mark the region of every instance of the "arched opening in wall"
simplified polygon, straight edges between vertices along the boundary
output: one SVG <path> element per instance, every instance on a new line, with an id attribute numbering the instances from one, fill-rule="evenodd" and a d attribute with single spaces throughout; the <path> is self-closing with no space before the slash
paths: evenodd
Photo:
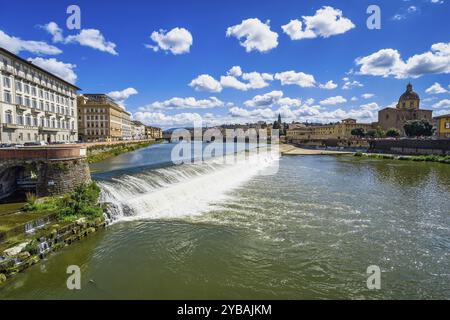
<path id="1" fill-rule="evenodd" d="M 37 175 L 37 171 L 35 165 L 19 165 L 17 166 L 12 166 L 1 171 L 0 172 L 0 203 L 20 202 L 26 200 L 26 193 L 36 193 Z"/>

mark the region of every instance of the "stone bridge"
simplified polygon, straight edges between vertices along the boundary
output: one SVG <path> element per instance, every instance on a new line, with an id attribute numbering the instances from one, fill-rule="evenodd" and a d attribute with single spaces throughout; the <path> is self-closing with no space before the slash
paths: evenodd
<path id="1" fill-rule="evenodd" d="M 77 185 L 91 182 L 90 172 L 86 156 L 86 146 L 57 146 L 31 147 L 0 149 L 0 199 L 16 195 L 14 194 L 26 191 L 35 193 L 38 197 L 53 195 L 59 195 L 72 191 Z"/>

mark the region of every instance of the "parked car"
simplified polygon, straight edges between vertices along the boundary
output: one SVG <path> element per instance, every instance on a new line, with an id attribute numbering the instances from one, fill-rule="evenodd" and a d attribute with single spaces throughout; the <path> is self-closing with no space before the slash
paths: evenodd
<path id="1" fill-rule="evenodd" d="M 24 143 L 25 148 L 27 146 L 44 146 L 48 144 L 44 141 L 38 141 L 36 142 L 28 142 Z"/>

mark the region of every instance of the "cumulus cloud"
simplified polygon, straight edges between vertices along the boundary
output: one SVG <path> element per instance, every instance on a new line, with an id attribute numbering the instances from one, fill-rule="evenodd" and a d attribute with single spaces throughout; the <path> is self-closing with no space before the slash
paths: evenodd
<path id="1" fill-rule="evenodd" d="M 66 63 L 59 61 L 54 58 L 44 59 L 46 58 L 37 57 L 33 58 L 27 59 L 32 63 L 48 71 L 49 72 L 54 74 L 68 82 L 73 84 L 77 81 L 77 76 L 74 71 L 74 68 L 76 68 L 75 64 Z"/>
<path id="2" fill-rule="evenodd" d="M 368 99 L 372 98 L 376 95 L 372 93 L 365 93 L 361 95 L 362 98 L 367 99 Z"/>
<path id="3" fill-rule="evenodd" d="M 333 96 L 335 97 L 330 97 L 321 101 L 320 100 L 320 104 L 324 106 L 328 105 L 332 105 L 341 104 L 347 102 L 347 101 L 344 97 L 340 96 Z"/>
<path id="4" fill-rule="evenodd" d="M 248 72 L 244 73 L 240 66 L 233 66 L 227 73 L 227 75 L 221 76 L 219 81 L 209 75 L 205 74 L 199 76 L 191 81 L 190 86 L 199 91 L 220 92 L 224 88 L 233 88 L 238 90 L 245 91 L 252 89 L 260 89 L 269 86 L 269 82 L 273 80 L 273 75 L 268 73 Z"/>
<path id="5" fill-rule="evenodd" d="M 147 125 L 154 125 L 159 127 L 182 126 L 192 126 L 196 122 L 201 121 L 202 119 L 201 115 L 197 113 L 180 113 L 173 115 L 167 115 L 161 112 L 153 112 L 139 111 L 133 114 L 133 118 Z"/>
<path id="6" fill-rule="evenodd" d="M 287 71 L 279 73 L 276 73 L 274 77 L 276 80 L 280 80 L 281 84 L 284 85 L 297 85 L 304 88 L 309 87 L 314 87 L 316 83 L 316 82 L 313 75 L 302 73 L 304 72 L 297 72 L 290 70 L 292 71 Z"/>
<path id="7" fill-rule="evenodd" d="M 235 37 L 240 40 L 240 44 L 246 49 L 246 52 L 257 51 L 262 52 L 266 52 L 278 46 L 278 34 L 270 29 L 269 21 L 265 23 L 261 22 L 258 18 L 252 18 L 241 21 L 241 23 L 227 28 L 226 35 L 228 37 Z"/>
<path id="8" fill-rule="evenodd" d="M 449 108 L 450 108 L 450 99 L 445 99 L 443 100 L 442 100 L 434 104 L 433 104 L 432 108 L 436 109 Z"/>
<path id="9" fill-rule="evenodd" d="M 342 11 L 329 6 L 325 6 L 316 11 L 315 15 L 311 16 L 302 16 L 303 21 L 297 20 L 298 19 L 292 20 L 287 24 L 282 26 L 283 32 L 287 34 L 292 40 L 310 39 L 318 37 L 328 38 L 330 36 L 342 34 L 356 27 L 351 20 L 343 16 Z"/>
<path id="10" fill-rule="evenodd" d="M 437 94 L 449 92 L 438 83 L 436 81 L 433 85 L 428 88 L 427 88 L 425 92 L 428 94 Z"/>
<path id="11" fill-rule="evenodd" d="M 193 88 L 198 91 L 218 92 L 222 92 L 222 87 L 221 83 L 216 80 L 211 76 L 207 74 L 203 74 L 201 75 L 200 75 L 189 83 L 189 86 Z"/>
<path id="12" fill-rule="evenodd" d="M 337 88 L 337 84 L 336 84 L 331 80 L 329 81 L 328 82 L 324 84 L 320 84 L 319 87 L 323 89 L 331 90 Z"/>
<path id="13" fill-rule="evenodd" d="M 146 45 L 146 47 L 151 49 L 155 51 L 155 52 L 161 50 L 165 51 L 169 51 L 173 54 L 176 55 L 188 53 L 193 43 L 193 38 L 191 33 L 187 29 L 183 28 L 176 27 L 169 31 L 161 29 L 159 32 L 153 31 L 150 37 L 157 45 Z"/>
<path id="14" fill-rule="evenodd" d="M 20 53 L 22 51 L 26 51 L 37 54 L 56 55 L 63 52 L 58 48 L 41 41 L 23 40 L 21 38 L 10 36 L 1 30 L 0 31 L 0 46 L 16 54 Z"/>
<path id="15" fill-rule="evenodd" d="M 120 104 L 123 105 L 124 103 L 130 96 L 138 94 L 138 91 L 134 88 L 130 87 L 120 91 L 113 91 L 106 94 Z"/>
<path id="16" fill-rule="evenodd" d="M 139 108 L 140 111 L 166 110 L 175 109 L 206 109 L 226 106 L 227 104 L 215 97 L 210 97 L 206 99 L 197 100 L 196 98 L 192 97 L 183 98 L 175 97 L 168 100 L 162 101 L 157 101 L 150 104 L 144 107 Z"/>
<path id="17" fill-rule="evenodd" d="M 283 97 L 283 92 L 281 91 L 274 91 L 261 95 L 257 95 L 250 100 L 245 101 L 244 104 L 247 107 L 253 107 L 270 106 L 274 104 L 276 102 Z"/>
<path id="18" fill-rule="evenodd" d="M 432 45 L 430 51 L 421 54 L 417 54 L 404 61 L 398 51 L 394 49 L 383 49 L 364 57 L 356 58 L 355 63 L 360 67 L 359 74 L 386 77 L 393 76 L 398 79 L 409 78 L 417 78 L 427 74 L 446 74 L 450 73 L 450 43 L 438 43 Z"/>
<path id="19" fill-rule="evenodd" d="M 353 80 L 352 82 L 349 78 L 345 77 L 347 78 L 343 78 L 344 82 L 344 86 L 343 84 L 342 89 L 347 90 L 349 90 L 355 87 L 363 87 L 363 83 L 362 85 L 359 81 Z"/>
<path id="20" fill-rule="evenodd" d="M 116 44 L 112 42 L 106 40 L 102 33 L 96 29 L 83 29 L 77 34 L 64 37 L 62 29 L 54 22 L 49 22 L 49 23 L 41 27 L 45 30 L 52 35 L 52 41 L 56 43 L 63 43 L 67 44 L 72 43 L 77 43 L 83 46 L 86 46 L 100 51 L 109 53 L 113 55 L 118 55 L 116 49 Z"/>

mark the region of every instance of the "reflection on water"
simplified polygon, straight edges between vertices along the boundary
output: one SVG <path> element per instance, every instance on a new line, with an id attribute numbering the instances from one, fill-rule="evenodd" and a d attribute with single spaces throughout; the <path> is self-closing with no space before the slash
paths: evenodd
<path id="1" fill-rule="evenodd" d="M 226 192 L 226 199 L 209 200 L 205 211 L 199 215 L 183 215 L 183 206 L 171 206 L 181 211 L 173 214 L 116 223 L 103 232 L 53 256 L 42 265 L 37 265 L 0 290 L 0 298 L 62 298 L 189 299 L 210 298 L 248 299 L 387 298 L 450 298 L 450 201 L 450 168 L 445 164 L 362 159 L 346 156 L 299 156 L 281 158 L 279 171 L 275 176 L 254 175 Z M 78 264 L 82 266 L 82 291 L 68 292 L 65 286 L 67 264 Z M 366 268 L 374 264 L 380 266 L 382 271 L 382 289 L 373 291 L 366 289 Z M 196 188 L 183 188 L 193 182 L 179 180 L 173 183 L 185 193 L 181 198 L 172 193 L 172 201 L 201 196 Z M 222 183 L 211 172 L 202 169 L 199 178 L 212 185 Z M 146 194 L 145 190 L 136 191 L 143 200 L 159 192 L 157 187 Z M 152 217 L 152 212 L 136 212 L 143 217 Z M 173 190 L 170 183 L 161 187 Z M 131 176 L 137 175 L 131 170 L 127 172 Z"/>

